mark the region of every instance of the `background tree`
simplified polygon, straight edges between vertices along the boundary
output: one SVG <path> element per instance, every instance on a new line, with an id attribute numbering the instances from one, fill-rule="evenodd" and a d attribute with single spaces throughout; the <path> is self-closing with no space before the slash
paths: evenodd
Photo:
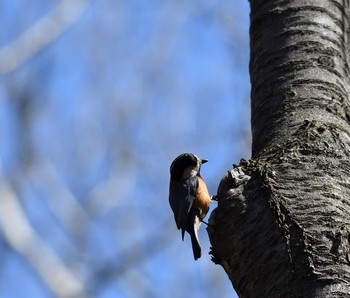
<path id="1" fill-rule="evenodd" d="M 221 175 L 227 169 L 227 161 L 238 161 L 241 156 L 250 157 L 248 52 L 248 2 L 227 0 L 169 0 L 165 1 L 151 0 L 31 0 L 0 1 L 1 34 L 0 40 L 0 297 L 104 297 L 164 297 L 164 293 L 171 293 L 171 297 L 232 297 L 232 287 L 223 270 L 210 261 L 209 242 L 205 228 L 199 232 L 204 256 L 194 263 L 189 238 L 183 243 L 174 223 L 168 200 L 169 165 L 178 154 L 189 151 L 209 159 L 202 173 L 208 183 L 210 193 L 214 193 Z"/>
<path id="2" fill-rule="evenodd" d="M 276 1 L 250 0 L 251 14 L 250 41 L 251 47 L 250 70 L 252 86 L 252 160 L 242 162 L 225 175 L 218 189 L 218 207 L 210 218 L 215 230 L 209 229 L 214 260 L 223 266 L 240 297 L 348 297 L 350 293 L 350 157 L 349 52 L 350 12 L 349 1 L 314 1 L 308 0 Z"/>

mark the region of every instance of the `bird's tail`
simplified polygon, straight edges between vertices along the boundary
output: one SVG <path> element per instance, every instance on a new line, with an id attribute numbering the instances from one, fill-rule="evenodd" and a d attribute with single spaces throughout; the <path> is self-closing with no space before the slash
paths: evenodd
<path id="1" fill-rule="evenodd" d="M 191 234 L 190 232 L 192 246 L 194 259 L 196 260 L 200 258 L 201 256 L 201 248 L 198 237 L 198 230 L 196 226 L 197 225 L 194 225 Z"/>
<path id="2" fill-rule="evenodd" d="M 195 261 L 201 257 L 201 247 L 199 242 L 198 233 L 199 225 L 200 227 L 200 222 L 196 214 L 192 209 L 189 214 L 188 220 L 187 223 L 186 231 L 190 234 L 193 252 L 194 257 Z"/>

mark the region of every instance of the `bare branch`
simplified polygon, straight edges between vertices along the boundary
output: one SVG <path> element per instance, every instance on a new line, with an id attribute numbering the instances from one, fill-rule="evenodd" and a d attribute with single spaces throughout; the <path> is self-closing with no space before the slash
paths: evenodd
<path id="1" fill-rule="evenodd" d="M 58 37 L 81 16 L 87 7 L 89 0 L 62 0 L 52 11 L 33 25 L 33 26 L 23 33 L 16 39 L 7 45 L 0 49 L 0 74 L 5 74 L 13 71 L 38 53 L 39 51 L 52 42 Z"/>
<path id="2" fill-rule="evenodd" d="M 50 208 L 57 218 L 62 226 L 66 229 L 67 232 L 77 234 L 88 226 L 90 219 L 75 197 L 64 184 L 60 178 L 55 167 L 54 166 L 51 161 L 43 156 L 39 159 L 36 165 L 31 170 L 26 172 L 28 181 L 46 198 Z"/>
<path id="3" fill-rule="evenodd" d="M 48 287 L 56 297 L 88 297 L 84 292 L 84 287 L 82 283 L 74 274 L 59 258 L 50 247 L 48 247 L 31 226 L 19 203 L 18 199 L 16 195 L 9 185 L 5 182 L 4 177 L 0 177 L 0 195 L 1 199 L 0 210 L 0 222 L 4 236 L 10 245 L 28 261 L 46 283 Z"/>

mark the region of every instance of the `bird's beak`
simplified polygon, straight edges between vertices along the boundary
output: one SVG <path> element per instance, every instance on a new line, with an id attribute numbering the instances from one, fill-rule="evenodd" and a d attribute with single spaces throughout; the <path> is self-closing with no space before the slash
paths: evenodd
<path id="1" fill-rule="evenodd" d="M 209 161 L 206 159 L 201 159 L 201 163 L 203 164 Z"/>

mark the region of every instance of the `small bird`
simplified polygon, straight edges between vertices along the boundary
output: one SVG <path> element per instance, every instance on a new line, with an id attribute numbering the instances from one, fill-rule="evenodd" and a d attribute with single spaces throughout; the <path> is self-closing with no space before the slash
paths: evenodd
<path id="1" fill-rule="evenodd" d="M 198 237 L 198 231 L 201 222 L 208 212 L 211 200 L 207 187 L 200 174 L 201 165 L 207 162 L 208 160 L 202 159 L 191 153 L 185 153 L 178 156 L 172 163 L 170 167 L 170 176 L 169 199 L 170 205 L 173 211 L 176 224 L 178 229 L 181 229 L 182 233 L 182 241 L 184 239 L 185 230 L 190 234 L 194 258 L 196 260 L 201 257 L 201 249 Z"/>

